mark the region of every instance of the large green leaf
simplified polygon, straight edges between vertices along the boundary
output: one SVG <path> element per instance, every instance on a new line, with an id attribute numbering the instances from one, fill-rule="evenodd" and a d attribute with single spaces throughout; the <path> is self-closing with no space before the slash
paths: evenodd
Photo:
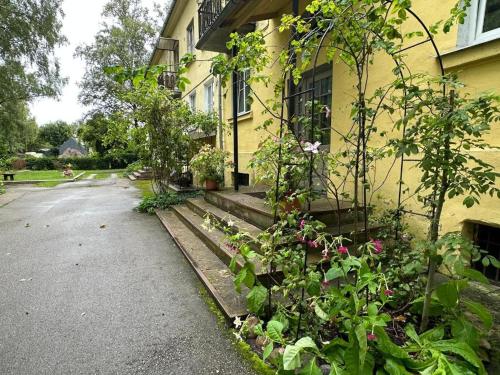
<path id="1" fill-rule="evenodd" d="M 309 337 L 303 337 L 296 342 L 295 345 L 296 346 L 303 349 L 306 348 L 314 349 L 317 350 L 317 347 L 314 341 Z"/>
<path id="2" fill-rule="evenodd" d="M 282 323 L 278 321 L 274 320 L 272 320 L 268 322 L 267 327 L 267 333 L 270 338 L 274 341 L 277 342 L 281 342 L 282 340 L 282 332 L 284 327 Z"/>
<path id="3" fill-rule="evenodd" d="M 386 353 L 394 357 L 403 359 L 409 357 L 406 351 L 394 343 L 388 335 L 383 327 L 376 326 L 378 327 L 374 327 L 374 331 L 377 337 L 377 346 L 380 348 L 381 352 Z"/>
<path id="4" fill-rule="evenodd" d="M 449 281 L 440 285 L 436 288 L 436 295 L 441 303 L 445 306 L 451 308 L 456 307 L 459 297 L 456 285 L 453 281 Z"/>
<path id="5" fill-rule="evenodd" d="M 247 296 L 247 306 L 250 312 L 258 314 L 263 307 L 267 297 L 267 290 L 264 286 L 260 285 L 255 285 L 250 291 Z"/>
<path id="6" fill-rule="evenodd" d="M 360 366 L 363 367 L 366 355 L 368 348 L 367 343 L 366 330 L 363 324 L 359 324 L 361 325 L 356 326 L 355 330 L 356 338 L 358 342 L 359 350 L 359 356 Z"/>
<path id="7" fill-rule="evenodd" d="M 411 373 L 406 370 L 405 366 L 398 362 L 390 358 L 386 360 L 384 367 L 384 368 L 387 372 L 390 375 L 411 375 Z"/>
<path id="8" fill-rule="evenodd" d="M 471 346 L 471 348 L 478 349 L 480 336 L 478 330 L 468 320 L 463 317 L 458 317 L 460 318 L 454 319 L 451 323 L 451 331 L 453 338 L 457 339 L 457 340 L 465 342 Z"/>
<path id="9" fill-rule="evenodd" d="M 486 329 L 489 330 L 493 325 L 493 317 L 491 313 L 485 306 L 480 303 L 468 300 L 465 300 L 464 303 L 468 310 L 479 317 L 483 323 Z"/>
<path id="10" fill-rule="evenodd" d="M 296 370 L 294 369 L 301 367 L 300 352 L 303 349 L 294 345 L 287 345 L 284 352 L 283 359 L 283 366 L 284 370 Z"/>
<path id="11" fill-rule="evenodd" d="M 458 355 L 473 365 L 478 369 L 480 374 L 485 374 L 486 372 L 482 363 L 482 362 L 477 355 L 467 343 L 452 339 L 450 340 L 444 340 L 435 342 L 432 344 L 432 348 L 439 351 L 451 353 Z"/>
<path id="12" fill-rule="evenodd" d="M 477 270 L 469 268 L 464 268 L 460 270 L 459 275 L 469 278 L 471 280 L 479 282 L 485 284 L 489 284 L 489 281 L 484 274 Z"/>
<path id="13" fill-rule="evenodd" d="M 302 375 L 322 375 L 322 372 L 316 363 L 316 357 L 313 357 L 309 363 L 305 366 L 302 369 L 299 374 Z"/>

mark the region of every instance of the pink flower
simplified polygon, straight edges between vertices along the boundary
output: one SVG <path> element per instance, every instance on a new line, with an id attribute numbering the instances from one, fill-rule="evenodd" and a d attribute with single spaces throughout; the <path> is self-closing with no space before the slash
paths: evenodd
<path id="1" fill-rule="evenodd" d="M 299 227 L 302 231 L 304 228 L 306 223 L 304 219 L 303 218 L 300 222 Z"/>
<path id="2" fill-rule="evenodd" d="M 329 281 L 325 279 L 325 280 L 322 281 L 321 284 L 324 288 L 328 288 L 330 285 L 330 281 Z"/>
<path id="3" fill-rule="evenodd" d="M 374 251 L 376 254 L 380 254 L 381 253 L 383 249 L 383 245 L 381 240 L 375 240 L 371 239 L 371 243 L 372 243 L 374 247 Z"/>
<path id="4" fill-rule="evenodd" d="M 235 253 L 239 253 L 239 249 L 234 245 L 230 243 L 226 242 L 225 245 L 229 250 Z"/>
<path id="5" fill-rule="evenodd" d="M 319 244 L 314 240 L 315 241 L 310 240 L 308 241 L 307 242 L 308 246 L 311 248 L 318 248 L 319 246 Z"/>
<path id="6" fill-rule="evenodd" d="M 386 296 L 390 296 L 394 295 L 394 291 L 390 289 L 386 289 L 385 291 L 384 289 L 384 295 Z"/>
<path id="7" fill-rule="evenodd" d="M 344 246 L 340 246 L 337 250 L 339 254 L 347 254 L 348 252 L 348 248 Z"/>
<path id="8" fill-rule="evenodd" d="M 367 340 L 370 341 L 374 341 L 378 338 L 377 337 L 375 334 L 371 333 L 370 332 L 367 336 Z"/>

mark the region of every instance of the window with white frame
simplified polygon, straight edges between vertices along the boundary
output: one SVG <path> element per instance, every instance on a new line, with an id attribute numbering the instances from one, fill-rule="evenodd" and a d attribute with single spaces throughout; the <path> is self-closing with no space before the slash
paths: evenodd
<path id="1" fill-rule="evenodd" d="M 237 109 L 238 115 L 244 114 L 250 111 L 250 87 L 247 82 L 250 76 L 250 68 L 238 73 L 238 105 Z"/>
<path id="2" fill-rule="evenodd" d="M 209 82 L 204 85 L 204 89 L 205 93 L 204 97 L 205 101 L 205 110 L 207 113 L 213 111 L 214 103 L 214 84 L 213 80 L 210 80 Z"/>
<path id="3" fill-rule="evenodd" d="M 188 102 L 191 110 L 194 111 L 196 110 L 196 92 L 192 92 L 189 96 L 188 98 Z"/>
<path id="4" fill-rule="evenodd" d="M 192 20 L 188 26 L 186 30 L 186 34 L 187 52 L 190 53 L 194 53 L 195 48 L 194 37 L 194 21 Z"/>
<path id="5" fill-rule="evenodd" d="M 495 39 L 500 38 L 500 0 L 472 0 L 465 23 L 459 27 L 459 46 L 463 47 L 470 45 L 489 41 Z"/>

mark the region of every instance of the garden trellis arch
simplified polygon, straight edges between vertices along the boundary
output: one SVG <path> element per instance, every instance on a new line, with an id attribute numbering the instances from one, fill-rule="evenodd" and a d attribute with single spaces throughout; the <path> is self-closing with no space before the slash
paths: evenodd
<path id="1" fill-rule="evenodd" d="M 299 91 L 293 81 L 291 70 L 285 70 L 282 76 L 283 82 L 289 82 L 281 89 L 281 109 L 279 121 L 279 137 L 282 138 L 286 128 L 293 133 L 292 126 L 294 118 L 293 102 L 297 97 L 310 95 L 311 109 L 309 114 L 311 129 L 309 133 L 309 143 L 315 143 L 315 128 L 319 114 L 317 108 L 316 75 L 319 58 L 328 34 L 335 25 L 330 24 L 325 30 L 316 49 L 311 67 L 312 75 L 312 87 Z M 361 228 L 363 231 L 366 243 L 369 239 L 367 188 L 367 140 L 366 117 L 363 118 L 364 104 L 364 93 L 360 93 L 358 104 L 358 119 L 355 123 L 358 127 L 358 136 L 356 146 L 356 159 L 354 177 L 354 184 L 355 198 L 354 205 L 355 217 L 357 218 L 359 201 L 357 197 L 360 181 L 362 185 L 363 221 Z M 389 54 L 403 84 L 402 91 L 405 99 L 403 109 L 403 116 L 407 115 L 408 105 L 406 95 L 409 86 L 405 76 L 406 63 L 405 65 L 400 57 L 403 53 L 423 45 L 429 45 L 435 56 L 439 74 L 443 79 L 445 72 L 442 57 L 433 35 L 429 28 L 418 14 L 412 8 L 405 8 L 406 12 L 417 24 L 424 39 L 413 44 L 401 48 Z M 403 182 L 406 164 L 421 161 L 417 159 L 408 159 L 404 153 L 399 157 L 399 172 L 397 195 L 396 220 L 400 222 L 403 214 L 431 217 L 430 213 L 421 213 L 405 209 L 403 202 Z M 279 201 L 279 186 L 286 167 L 282 159 L 282 144 L 280 144 L 278 155 L 278 167 L 275 185 L 275 202 Z M 294 52 L 293 43 L 299 37 L 294 33 L 289 42 L 288 48 L 289 58 L 288 65 L 296 68 L 298 55 Z M 315 155 L 312 151 L 309 157 L 308 184 L 307 188 L 311 192 L 313 188 L 314 163 Z M 293 0 L 292 8 L 294 17 L 299 16 L 299 0 Z M 268 313 L 272 314 L 272 295 L 271 288 L 269 288 L 268 303 Z M 388 0 L 383 3 L 387 8 L 386 18 L 394 4 L 394 0 Z M 274 224 L 279 220 L 278 205 L 275 203 L 273 210 Z M 303 271 L 305 276 L 308 260 L 308 250 L 304 251 Z M 442 94 L 445 98 L 447 94 L 447 88 L 444 80 L 440 80 Z M 401 132 L 401 140 L 405 141 L 406 131 L 406 123 L 404 123 Z M 302 311 L 300 311 L 297 333 L 297 338 L 299 337 Z M 367 30 L 366 33 L 373 33 L 373 38 L 382 38 L 371 30 Z M 307 209 L 311 210 L 311 199 L 309 195 Z M 304 288 L 302 288 L 301 299 L 303 305 L 304 299 Z M 356 218 L 355 231 L 358 231 L 358 223 Z M 270 264 L 270 272 L 274 271 L 273 264 Z M 286 115 L 284 108 L 287 103 L 288 109 Z M 336 220 L 340 227 L 340 218 Z M 332 120 L 331 129 L 335 126 Z M 288 92 L 284 89 L 288 85 Z M 340 203 L 337 196 L 337 205 Z M 301 153 L 305 150 L 301 147 Z M 336 215 L 340 215 L 339 209 Z"/>

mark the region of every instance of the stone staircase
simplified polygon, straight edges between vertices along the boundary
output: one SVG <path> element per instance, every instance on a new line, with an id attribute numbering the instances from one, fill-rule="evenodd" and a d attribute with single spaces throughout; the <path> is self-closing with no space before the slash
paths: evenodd
<path id="1" fill-rule="evenodd" d="M 204 198 L 192 198 L 187 200 L 185 204 L 177 205 L 166 211 L 156 211 L 157 215 L 199 277 L 227 317 L 231 318 L 247 315 L 246 302 L 247 289 L 243 286 L 241 295 L 235 291 L 233 280 L 234 275 L 228 267 L 233 259 L 237 268 L 242 268 L 243 260 L 240 255 L 233 253 L 225 244 L 226 234 L 217 229 L 209 231 L 203 227 L 204 218 L 208 215 L 225 226 L 231 225 L 229 231 L 234 233 L 238 231 L 246 232 L 255 237 L 263 230 L 273 225 L 273 216 L 270 208 L 265 205 L 263 200 L 251 193 L 242 193 L 226 191 L 207 191 Z M 331 200 L 326 200 L 315 201 L 311 208 L 310 214 L 326 223 L 333 234 L 337 235 L 341 234 L 347 237 L 352 237 L 354 228 L 354 215 L 350 206 L 344 203 L 340 205 L 340 215 L 341 221 L 340 230 L 336 219 L 338 208 L 332 207 Z M 265 286 L 269 281 L 268 271 L 259 260 L 259 249 L 255 247 L 257 253 L 256 270 L 257 277 Z M 310 262 L 317 262 L 321 258 L 320 249 L 309 257 Z M 279 272 L 272 277 L 279 278 Z"/>
<path id="2" fill-rule="evenodd" d="M 128 175 L 128 177 L 131 181 L 140 180 L 148 180 L 152 178 L 152 171 L 150 168 L 146 167 L 142 169 L 134 172 L 132 174 Z"/>

